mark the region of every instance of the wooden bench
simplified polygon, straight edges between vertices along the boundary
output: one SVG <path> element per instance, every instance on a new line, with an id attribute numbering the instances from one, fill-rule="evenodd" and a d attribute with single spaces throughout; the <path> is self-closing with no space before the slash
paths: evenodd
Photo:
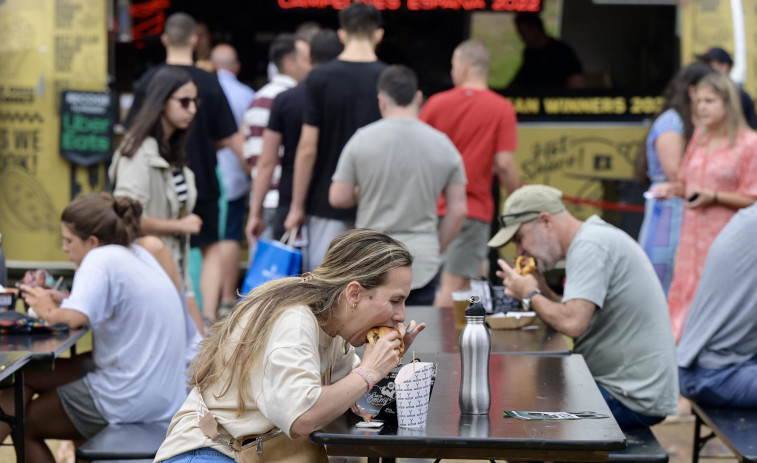
<path id="1" fill-rule="evenodd" d="M 152 461 L 165 438 L 169 423 L 164 421 L 155 423 L 145 423 L 109 425 L 78 448 L 75 453 L 77 461 L 81 460 L 92 461 L 106 461 L 129 460 L 134 463 L 134 460 L 143 460 Z"/>
<path id="2" fill-rule="evenodd" d="M 664 449 L 659 443 L 652 432 L 649 428 L 630 428 L 622 430 L 626 434 L 627 445 L 626 449 L 619 451 L 613 451 L 609 453 L 608 461 L 613 462 L 639 462 L 662 463 L 668 462 L 669 458 Z"/>
<path id="3" fill-rule="evenodd" d="M 699 453 L 708 440 L 716 436 L 731 450 L 740 462 L 757 462 L 757 409 L 749 409 L 718 407 L 697 404 L 691 400 L 692 411 L 695 416 L 693 463 L 697 463 L 699 459 Z M 710 434 L 701 437 L 701 428 L 703 424 L 711 430 Z"/>

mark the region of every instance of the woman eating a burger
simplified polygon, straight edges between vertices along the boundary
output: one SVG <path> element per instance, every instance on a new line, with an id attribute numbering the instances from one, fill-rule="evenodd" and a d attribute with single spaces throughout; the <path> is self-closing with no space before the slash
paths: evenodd
<path id="1" fill-rule="evenodd" d="M 156 456 L 157 462 L 220 462 L 245 461 L 245 455 L 263 451 L 263 458 L 296 458 L 302 461 L 327 461 L 324 448 L 309 441 L 308 434 L 328 424 L 346 411 L 377 382 L 388 374 L 400 361 L 401 340 L 408 347 L 425 325 L 412 321 L 405 327 L 405 300 L 410 292 L 412 255 L 404 246 L 383 233 L 362 229 L 344 232 L 333 240 L 323 261 L 311 274 L 271 281 L 257 288 L 241 301 L 229 317 L 214 327 L 213 335 L 205 339 L 191 369 L 193 389 L 170 425 L 167 436 Z M 367 336 L 377 326 L 396 327 L 372 343 L 367 343 Z M 365 345 L 362 359 L 356 356 L 354 347 Z"/>

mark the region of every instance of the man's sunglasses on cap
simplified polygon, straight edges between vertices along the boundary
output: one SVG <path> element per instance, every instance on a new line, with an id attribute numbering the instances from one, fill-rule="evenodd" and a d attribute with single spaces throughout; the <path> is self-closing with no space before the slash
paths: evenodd
<path id="1" fill-rule="evenodd" d="M 531 214 L 535 215 L 534 219 L 542 212 L 540 211 L 530 210 L 532 211 L 525 211 L 516 213 L 500 215 L 499 218 L 499 222 L 502 228 L 508 227 L 507 221 L 510 220 L 527 215 L 531 215 Z M 518 224 L 528 222 L 525 220 L 519 220 L 514 223 L 510 223 L 509 225 Z"/>

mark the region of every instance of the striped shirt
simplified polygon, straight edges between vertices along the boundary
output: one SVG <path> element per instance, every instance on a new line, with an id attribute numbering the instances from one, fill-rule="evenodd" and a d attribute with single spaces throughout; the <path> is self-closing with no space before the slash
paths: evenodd
<path id="1" fill-rule="evenodd" d="M 244 156 L 253 167 L 252 179 L 256 173 L 254 167 L 261 152 L 263 143 L 262 136 L 264 130 L 267 126 L 273 101 L 278 94 L 295 86 L 297 82 L 290 76 L 278 74 L 269 83 L 264 86 L 255 94 L 255 98 L 249 108 L 245 113 L 242 122 L 244 134 L 246 138 L 244 146 Z M 269 208 L 276 207 L 278 203 L 278 183 L 280 175 L 280 164 L 275 170 L 270 189 L 264 201 L 264 207 Z M 279 148 L 279 157 L 283 156 L 283 146 Z"/>
<path id="2" fill-rule="evenodd" d="M 184 206 L 188 198 L 188 188 L 183 174 L 181 169 L 177 169 L 173 171 L 173 178 L 178 200 L 182 208 Z"/>

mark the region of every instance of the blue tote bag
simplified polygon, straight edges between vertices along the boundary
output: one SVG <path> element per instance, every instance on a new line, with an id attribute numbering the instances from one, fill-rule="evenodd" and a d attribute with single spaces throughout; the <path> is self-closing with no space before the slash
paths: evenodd
<path id="1" fill-rule="evenodd" d="M 240 291 L 242 296 L 246 296 L 253 289 L 268 281 L 285 277 L 299 275 L 301 272 L 302 254 L 300 250 L 284 242 L 289 234 L 284 234 L 282 241 L 268 240 L 259 240 L 252 262 L 248 268 Z"/>

